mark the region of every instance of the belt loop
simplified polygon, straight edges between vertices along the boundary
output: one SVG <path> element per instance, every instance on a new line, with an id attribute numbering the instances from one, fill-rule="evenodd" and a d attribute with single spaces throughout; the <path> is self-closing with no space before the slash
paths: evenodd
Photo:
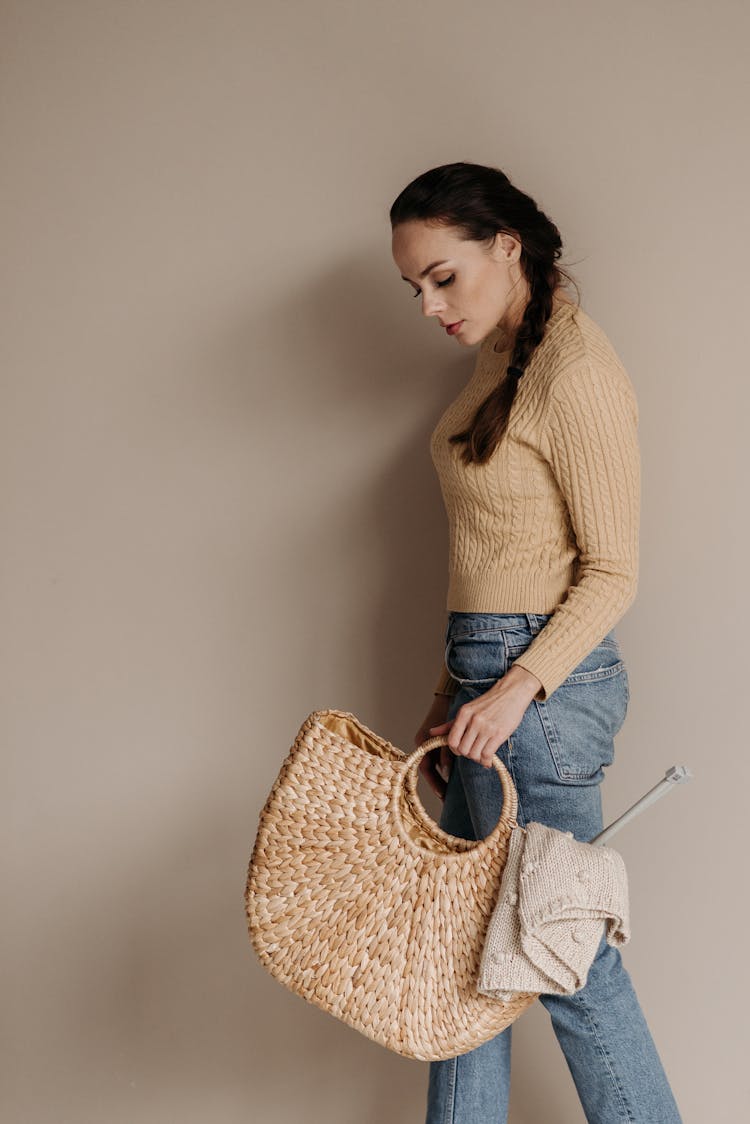
<path id="1" fill-rule="evenodd" d="M 536 614 L 527 612 L 525 615 L 531 632 L 535 635 L 538 633 L 539 629 L 538 622 Z"/>

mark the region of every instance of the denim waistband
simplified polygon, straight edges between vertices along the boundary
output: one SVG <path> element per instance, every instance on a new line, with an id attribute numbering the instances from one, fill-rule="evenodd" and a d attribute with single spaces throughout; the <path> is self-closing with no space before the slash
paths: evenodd
<path id="1" fill-rule="evenodd" d="M 551 613 L 534 613 L 530 612 L 512 613 L 490 613 L 455 611 L 450 610 L 448 614 L 448 623 L 447 630 L 454 636 L 469 632 L 485 630 L 508 630 L 527 629 L 534 634 L 538 633 L 552 615 Z"/>

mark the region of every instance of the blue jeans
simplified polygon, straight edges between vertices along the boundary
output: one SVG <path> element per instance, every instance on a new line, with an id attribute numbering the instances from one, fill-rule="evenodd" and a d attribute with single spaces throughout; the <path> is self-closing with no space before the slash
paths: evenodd
<path id="1" fill-rule="evenodd" d="M 518 824 L 536 821 L 572 833 L 577 840 L 588 841 L 603 828 L 600 786 L 604 768 L 614 761 L 614 737 L 624 722 L 629 700 L 628 674 L 613 630 L 545 701 L 532 700 L 515 732 L 496 750 L 512 776 L 518 793 Z M 584 987 L 570 996 L 541 995 L 574 1081 L 589 1124 L 681 1124 L 681 1118 L 661 1062 L 619 950 L 607 944 L 604 933 Z M 508 1115 L 512 1024 L 494 1038 L 458 1057 L 430 1062 L 426 1124 L 505 1124 Z M 488 690 L 528 646 L 551 614 L 450 612 L 446 632 L 445 666 L 461 685 L 447 716 L 451 719 L 463 704 Z M 503 801 L 498 773 L 468 758 L 455 755 L 439 825 L 453 835 L 470 839 L 485 838 L 497 823 Z"/>

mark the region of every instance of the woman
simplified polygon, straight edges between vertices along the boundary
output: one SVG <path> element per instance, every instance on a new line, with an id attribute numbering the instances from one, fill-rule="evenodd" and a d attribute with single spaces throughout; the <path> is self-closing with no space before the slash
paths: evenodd
<path id="1" fill-rule="evenodd" d="M 424 757 L 419 768 L 443 801 L 440 826 L 456 837 L 485 838 L 499 818 L 503 795 L 492 757 L 498 752 L 518 788 L 518 823 L 538 821 L 590 841 L 603 827 L 599 785 L 614 754 L 613 739 L 624 722 L 629 699 L 628 676 L 613 628 L 631 603 L 637 588 L 640 487 L 637 404 L 631 380 L 603 331 L 564 291 L 570 277 L 557 263 L 562 245 L 559 230 L 499 169 L 461 162 L 434 168 L 407 185 L 390 208 L 393 259 L 422 306 L 463 348 L 479 344 L 474 373 L 433 429 L 431 448 L 449 519 L 449 573 L 445 656 L 436 685 L 434 699 L 415 736 L 415 745 L 442 734 L 448 743 Z M 575 1082 L 588 1122 L 674 1124 L 681 1117 L 620 952 L 603 936 L 585 986 L 571 996 L 541 995 Z M 426 1123 L 496 1124 L 507 1119 L 512 1025 L 493 1039 L 459 1057 L 430 1063 Z"/>

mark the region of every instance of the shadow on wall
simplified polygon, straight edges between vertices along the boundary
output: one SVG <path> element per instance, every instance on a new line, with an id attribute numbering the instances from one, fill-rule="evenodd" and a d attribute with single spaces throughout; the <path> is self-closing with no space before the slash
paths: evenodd
<path id="1" fill-rule="evenodd" d="M 248 694 L 236 716 L 253 750 L 233 758 L 206 745 L 204 774 L 175 792 L 168 817 L 123 843 L 123 863 L 109 906 L 98 893 L 79 914 L 80 931 L 100 956 L 69 981 L 87 1067 L 102 1074 L 118 1073 L 129 1118 L 153 1118 L 154 1109 L 231 1121 L 310 1119 L 322 1119 L 361 1124 L 412 1124 L 423 1117 L 428 1065 L 397 1057 L 282 987 L 258 964 L 247 934 L 242 891 L 260 809 L 297 727 L 311 709 L 328 705 L 351 710 L 406 751 L 429 704 L 442 657 L 447 571 L 447 532 L 439 489 L 429 454 L 429 434 L 442 411 L 472 371 L 474 353 L 450 351 L 435 330 L 435 346 L 418 346 L 421 328 L 394 281 L 397 297 L 363 305 L 362 292 L 372 291 L 371 264 L 345 264 L 307 289 L 286 297 L 276 316 L 254 321 L 237 308 L 234 330 L 202 340 L 185 360 L 179 387 L 187 425 L 202 417 L 201 441 L 213 439 L 227 457 L 236 448 L 259 471 L 249 472 L 245 527 L 236 528 L 237 542 L 254 544 L 247 571 L 256 567 L 245 613 L 233 603 L 231 627 L 247 637 Z M 530 1068 L 515 1079 L 514 1098 L 528 1106 L 560 1103 L 559 1074 L 543 1081 Z M 93 1093 L 85 1072 L 76 1075 L 82 1120 Z M 420 796 L 435 819 L 440 805 L 420 780 Z M 177 414 L 168 402 L 173 439 Z M 213 545 L 228 552 L 235 540 Z"/>
<path id="2" fill-rule="evenodd" d="M 84 1005 L 76 1012 L 81 1028 L 95 1037 L 82 1055 L 117 1054 L 128 1097 L 122 1099 L 135 1119 L 150 1119 L 157 1105 L 168 1120 L 172 1109 L 193 1120 L 190 1106 L 218 1110 L 221 1121 L 354 1120 L 359 1124 L 412 1124 L 423 1117 L 428 1066 L 385 1050 L 277 983 L 260 965 L 248 940 L 242 898 L 251 826 L 220 803 L 209 809 L 197 795 L 192 808 L 182 805 L 174 823 L 195 825 L 191 830 L 174 830 L 170 843 L 162 842 L 154 859 L 119 885 L 118 928 L 107 932 L 112 919 L 102 917 L 102 902 L 92 902 L 91 915 L 80 923 L 89 934 L 99 927 L 103 949 L 98 982 L 87 974 Z M 579 1118 L 560 1114 L 566 1086 L 573 1087 L 561 1061 L 555 1072 L 535 1073 L 533 1065 L 514 1068 L 513 1102 L 525 1107 L 510 1118 L 521 1124 L 545 1117 L 554 1103 L 558 1120 Z M 544 1017 L 533 1008 L 514 1028 L 514 1048 L 532 1059 Z M 90 1085 L 81 1073 L 79 1109 L 83 1120 L 92 1105 Z"/>

